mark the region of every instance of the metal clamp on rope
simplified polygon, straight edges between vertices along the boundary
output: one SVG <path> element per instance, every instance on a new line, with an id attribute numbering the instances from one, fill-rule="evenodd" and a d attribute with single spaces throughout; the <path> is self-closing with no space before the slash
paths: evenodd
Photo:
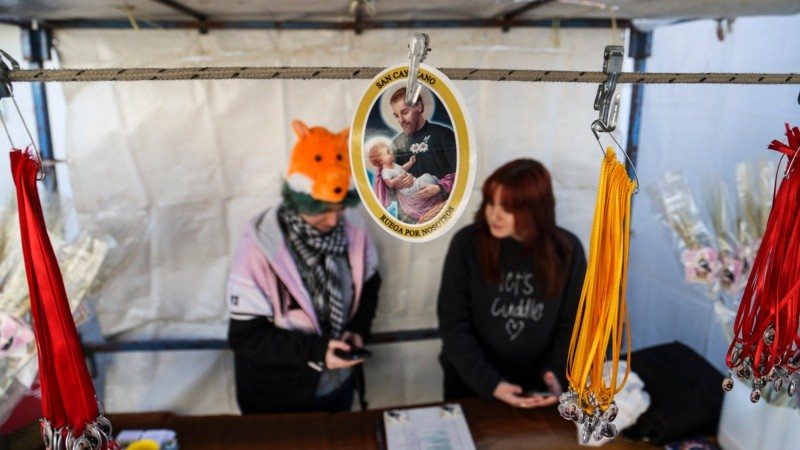
<path id="1" fill-rule="evenodd" d="M 6 98 L 13 97 L 11 84 L 9 74 L 10 69 L 3 59 L 4 58 L 8 60 L 14 70 L 19 70 L 20 67 L 17 61 L 12 58 L 8 53 L 0 49 L 0 98 Z"/>
<path id="2" fill-rule="evenodd" d="M 405 101 L 406 105 L 411 106 L 417 102 L 422 86 L 417 80 L 419 65 L 426 57 L 429 50 L 429 38 L 427 34 L 423 33 L 415 33 L 412 36 L 408 46 L 409 50 L 408 57 L 410 60 L 410 66 L 407 81 L 406 96 Z"/>
<path id="3" fill-rule="evenodd" d="M 30 139 L 30 145 L 33 149 L 35 153 L 37 162 L 39 166 L 36 179 L 40 181 L 44 180 L 46 176 L 42 157 L 26 124 L 19 107 L 13 95 L 12 86 L 9 74 L 10 69 L 3 59 L 8 60 L 14 70 L 20 70 L 19 63 L 6 52 L 0 49 L 0 99 L 5 98 L 10 98 L 13 103 L 21 121 Z M 0 115 L 0 120 L 11 145 L 12 148 L 17 148 L 14 144 L 8 129 L 2 115 Z"/>
<path id="4" fill-rule="evenodd" d="M 599 85 L 594 103 L 594 109 L 599 112 L 598 125 L 603 127 L 599 131 L 611 132 L 615 130 L 617 122 L 617 117 L 619 109 L 619 96 L 614 96 L 615 92 L 617 81 L 622 70 L 624 51 L 624 47 L 617 45 L 609 45 L 605 47 L 604 54 L 603 72 L 608 75 L 606 81 Z"/>

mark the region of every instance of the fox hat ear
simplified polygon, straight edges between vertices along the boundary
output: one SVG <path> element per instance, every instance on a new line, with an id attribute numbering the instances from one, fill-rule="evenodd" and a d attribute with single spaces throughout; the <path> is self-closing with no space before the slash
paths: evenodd
<path id="1" fill-rule="evenodd" d="M 303 139 L 310 134 L 310 130 L 306 124 L 299 120 L 294 119 L 291 123 L 291 125 L 296 134 L 298 139 Z"/>
<path id="2" fill-rule="evenodd" d="M 350 128 L 349 127 L 340 131 L 337 135 L 340 138 L 346 141 L 349 137 L 350 132 Z"/>

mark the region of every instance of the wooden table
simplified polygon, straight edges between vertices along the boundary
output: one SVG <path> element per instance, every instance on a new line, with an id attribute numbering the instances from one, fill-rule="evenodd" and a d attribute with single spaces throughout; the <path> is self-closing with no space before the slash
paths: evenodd
<path id="1" fill-rule="evenodd" d="M 166 413 L 109 414 L 114 430 L 166 428 L 176 430 L 181 450 L 229 449 L 233 450 L 262 448 L 277 449 L 382 449 L 382 409 L 368 411 L 336 414 L 314 413 L 249 416 L 224 415 L 208 416 L 184 416 Z M 473 398 L 460 401 L 477 448 L 497 450 L 512 449 L 546 449 L 551 450 L 579 448 L 576 427 L 572 422 L 561 418 L 555 407 L 532 409 L 515 409 L 498 402 Z M 608 450 L 631 449 L 652 449 L 657 448 L 645 442 L 631 442 L 619 437 L 601 447 Z"/>

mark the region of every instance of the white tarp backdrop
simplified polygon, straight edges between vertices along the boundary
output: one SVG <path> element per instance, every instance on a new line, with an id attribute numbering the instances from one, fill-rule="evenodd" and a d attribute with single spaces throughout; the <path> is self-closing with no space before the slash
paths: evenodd
<path id="1" fill-rule="evenodd" d="M 65 83 L 67 126 L 66 149 L 75 204 L 82 215 L 113 208 L 147 213 L 153 226 L 136 260 L 99 297 L 98 314 L 103 333 L 126 339 L 167 338 L 223 338 L 226 331 L 224 289 L 229 259 L 246 220 L 279 197 L 279 186 L 294 136 L 288 123 L 295 118 L 337 130 L 348 126 L 367 80 L 282 81 L 278 80 L 222 80 L 208 81 Z M 597 84 L 454 82 L 467 102 L 475 127 L 478 171 L 470 206 L 454 229 L 469 223 L 480 198 L 480 184 L 493 169 L 513 158 L 526 156 L 541 160 L 554 174 L 559 224 L 577 233 L 587 249 L 602 154 L 588 126 L 598 115 L 592 108 Z M 56 46 L 62 67 L 87 68 L 122 67 L 285 66 L 388 66 L 406 60 L 409 30 L 370 30 L 361 35 L 334 31 L 212 31 L 205 36 L 193 31 L 68 30 L 56 32 Z M 190 414 L 236 413 L 230 352 L 189 351 L 115 354 L 108 368 L 105 400 L 108 411 L 170 410 Z M 461 67 L 600 71 L 604 45 L 623 42 L 606 29 L 526 29 L 504 32 L 492 29 L 432 30 L 428 64 L 437 67 Z M 436 327 L 435 306 L 442 261 L 451 233 L 424 245 L 398 241 L 373 225 L 384 281 L 374 329 L 380 331 Z M 375 356 L 366 363 L 369 399 L 373 408 L 441 399 L 441 375 L 437 360 L 439 341 L 372 346 Z"/>

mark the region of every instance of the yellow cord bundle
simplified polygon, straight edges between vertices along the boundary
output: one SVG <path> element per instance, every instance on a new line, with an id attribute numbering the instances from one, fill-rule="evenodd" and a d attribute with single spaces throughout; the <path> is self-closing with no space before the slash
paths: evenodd
<path id="1" fill-rule="evenodd" d="M 616 415 L 617 410 L 613 402 L 614 395 L 620 391 L 627 380 L 630 368 L 630 335 L 625 297 L 630 227 L 630 212 L 631 200 L 636 184 L 629 178 L 624 165 L 618 161 L 613 150 L 608 148 L 602 165 L 596 206 L 591 237 L 588 264 L 577 315 L 570 344 L 567 375 L 570 384 L 569 391 L 562 396 L 559 410 L 563 416 L 584 424 L 583 441 L 588 443 L 588 437 L 594 435 L 595 439 L 616 436 L 616 428 L 610 423 Z M 623 333 L 627 336 L 628 362 L 623 380 L 617 385 L 618 365 L 622 343 Z M 609 384 L 604 383 L 603 370 L 607 350 L 610 350 L 612 364 Z"/>

